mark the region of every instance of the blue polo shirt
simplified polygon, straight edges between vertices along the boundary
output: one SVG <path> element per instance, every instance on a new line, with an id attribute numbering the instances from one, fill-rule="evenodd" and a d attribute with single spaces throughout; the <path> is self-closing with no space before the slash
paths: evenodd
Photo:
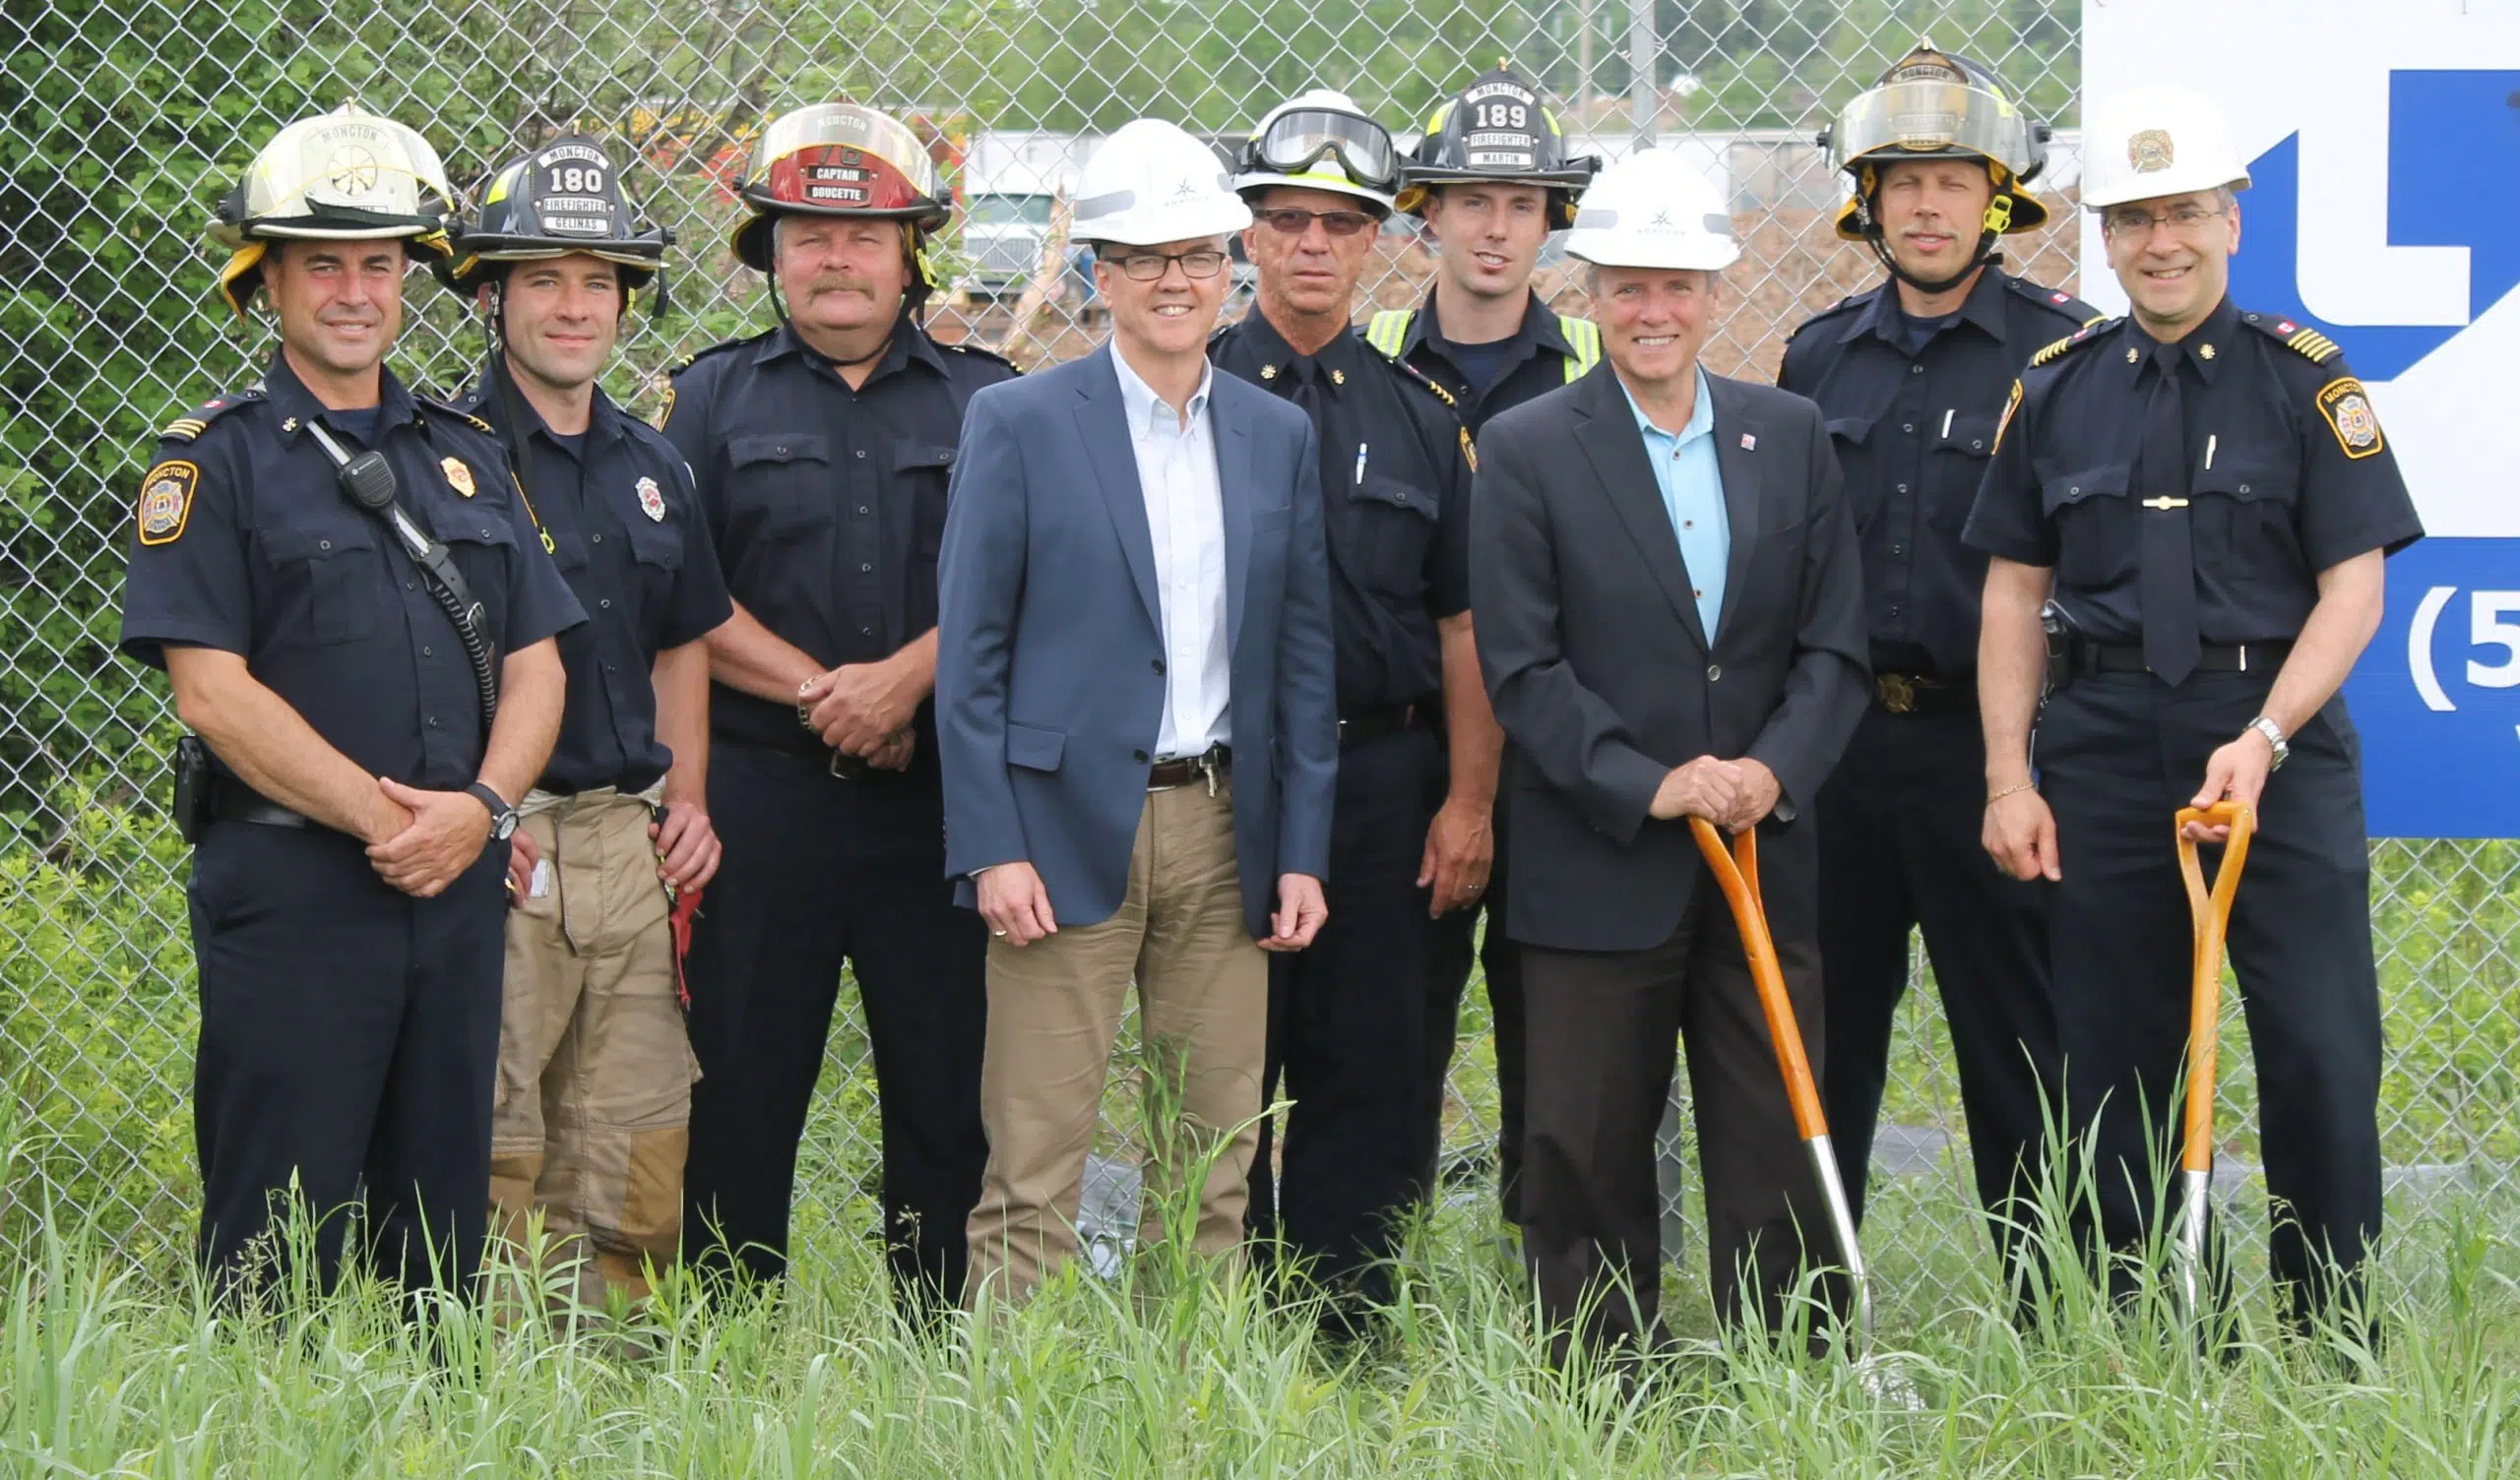
<path id="1" fill-rule="evenodd" d="M 1621 381 L 1621 388 L 1635 416 L 1664 504 L 1678 542 L 1706 636 L 1714 640 L 1725 594 L 1730 546 L 1729 521 L 1714 437 L 1714 418 L 1706 375 L 1701 367 L 1696 373 L 1696 393 L 1691 417 L 1676 435 L 1654 425 Z"/>

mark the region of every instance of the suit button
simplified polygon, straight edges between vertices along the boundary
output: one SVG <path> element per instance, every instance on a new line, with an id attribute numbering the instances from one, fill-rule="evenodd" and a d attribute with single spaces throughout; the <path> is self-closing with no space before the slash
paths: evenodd
<path id="1" fill-rule="evenodd" d="M 1721 664 L 1710 664 L 1707 669 L 1707 677 L 1709 682 L 1721 681 L 1722 673 Z"/>
<path id="2" fill-rule="evenodd" d="M 1132 750 L 1132 760 L 1137 763 L 1147 763 L 1150 759 L 1148 753 L 1143 750 Z"/>
<path id="3" fill-rule="evenodd" d="M 1159 675 L 1165 674 L 1166 670 L 1165 661 L 1160 658 L 1152 660 L 1152 670 Z"/>

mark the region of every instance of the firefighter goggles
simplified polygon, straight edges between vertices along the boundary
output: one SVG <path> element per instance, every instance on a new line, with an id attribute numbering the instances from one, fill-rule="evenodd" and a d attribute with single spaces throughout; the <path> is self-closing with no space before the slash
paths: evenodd
<path id="1" fill-rule="evenodd" d="M 1335 157 L 1352 184 L 1388 193 L 1398 188 L 1400 163 L 1398 153 L 1388 132 L 1366 117 L 1334 109 L 1292 109 L 1276 117 L 1246 148 L 1244 170 L 1256 168 L 1287 176 L 1298 176 L 1325 156 Z"/>

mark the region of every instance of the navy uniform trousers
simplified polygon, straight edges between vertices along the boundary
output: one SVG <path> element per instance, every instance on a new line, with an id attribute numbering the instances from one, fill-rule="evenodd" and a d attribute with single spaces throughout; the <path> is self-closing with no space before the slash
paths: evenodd
<path id="1" fill-rule="evenodd" d="M 1429 924 L 1426 959 L 1425 1023 L 1421 1038 L 1424 1060 L 1418 1129 L 1419 1173 L 1428 1198 L 1439 1194 L 1442 1122 L 1462 1005 L 1474 961 L 1480 967 L 1489 1004 L 1499 1106 L 1496 1162 L 1500 1214 L 1507 1223 L 1518 1223 L 1525 1114 L 1525 1025 L 1522 949 L 1504 933 L 1508 894 L 1506 798 L 1500 791 L 1493 808 L 1494 854 L 1489 879 L 1479 902 L 1450 912 Z M 1482 913 L 1487 926 L 1480 936 Z"/>
<path id="2" fill-rule="evenodd" d="M 830 776 L 825 758 L 723 741 L 713 748 L 710 781 L 713 820 L 724 846 L 724 864 L 708 890 L 688 958 L 691 1039 L 704 1076 L 694 1089 L 685 1188 L 684 1250 L 706 1268 L 725 1269 L 729 1256 L 758 1278 L 776 1279 L 787 1270 L 795 1166 L 846 962 L 855 971 L 875 1072 L 882 1150 L 881 1198 L 888 1263 L 902 1310 L 922 1320 L 952 1305 L 965 1282 L 965 1222 L 976 1201 L 988 1153 L 978 1101 L 985 1020 L 985 929 L 976 912 L 956 906 L 943 872 L 942 821 L 932 757 L 903 775 Z M 819 1189 L 836 1202 L 849 1189 Z"/>
<path id="3" fill-rule="evenodd" d="M 2054 990 L 2068 1104 L 2077 1129 L 2097 1123 L 2097 1180 L 2104 1237 L 2115 1250 L 2137 1248 L 2161 1214 L 2159 1192 L 2174 1178 L 2191 978 L 2192 925 L 2176 862 L 2173 816 L 2192 798 L 2210 755 L 2260 713 L 2273 674 L 2196 673 L 2174 688 L 2148 674 L 2082 675 L 2047 703 L 2035 740 L 2035 759 L 2058 831 L 2061 875 L 2050 912 Z M 2256 1062 L 2263 1164 L 2272 1210 L 2271 1263 L 2287 1318 L 2297 1323 L 2340 1295 L 2358 1310 L 2362 1267 L 2381 1226 L 2381 1168 L 2375 1114 L 2383 1044 L 2369 913 L 2369 872 L 2357 735 L 2340 697 L 2292 737 L 2289 764 L 2269 777 L 2231 921 L 2230 947 Z M 2221 850 L 2208 848 L 2203 862 L 2210 878 Z M 2121 1294 L 2129 1285 L 2121 1265 L 2111 1275 Z"/>
<path id="4" fill-rule="evenodd" d="M 204 1262 L 224 1278 L 257 1279 L 271 1268 L 255 1241 L 271 1231 L 274 1190 L 297 1181 L 299 1205 L 317 1219 L 313 1251 L 320 1284 L 329 1289 L 339 1275 L 351 1209 L 363 1196 L 366 1253 L 377 1271 L 415 1289 L 466 1290 L 480 1262 L 487 1221 L 490 1141 L 503 993 L 506 845 L 496 843 L 435 898 L 413 899 L 378 878 L 357 839 L 330 830 L 216 820 L 199 838 L 187 898 L 200 973 L 201 1025 L 195 1076 L 195 1130 L 205 1195 L 199 1244 Z"/>
<path id="5" fill-rule="evenodd" d="M 1419 726 L 1347 749 L 1341 754 L 1326 896 L 1330 918 L 1312 948 L 1270 959 L 1270 1032 L 1262 1100 L 1274 1100 L 1282 1077 L 1287 1098 L 1283 1180 L 1271 1175 L 1271 1122 L 1265 1122 L 1250 1177 L 1249 1230 L 1256 1239 L 1283 1238 L 1286 1257 L 1308 1262 L 1314 1278 L 1383 1304 L 1393 1298 L 1388 1260 L 1395 1247 L 1395 1220 L 1416 1199 L 1421 1173 L 1428 891 L 1415 882 L 1446 771 L 1431 729 Z"/>
<path id="6" fill-rule="evenodd" d="M 1973 706 L 1949 713 L 1901 715 L 1872 706 L 1819 798 L 1820 939 L 1827 1005 L 1824 1098 L 1842 1177 L 1859 1226 L 1898 1009 L 1909 985 L 1911 929 L 1921 926 L 1951 1037 L 1978 1193 L 2009 1271 L 2014 1271 L 2044 1173 L 2047 1118 L 2059 1114 L 2054 1015 L 2047 982 L 2046 884 L 2009 880 L 1983 849 L 1984 752 L 1980 716 Z"/>

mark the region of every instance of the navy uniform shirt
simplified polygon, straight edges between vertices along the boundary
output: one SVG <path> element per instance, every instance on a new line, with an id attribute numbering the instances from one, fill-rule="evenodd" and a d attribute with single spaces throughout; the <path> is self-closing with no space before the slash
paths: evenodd
<path id="1" fill-rule="evenodd" d="M 1821 405 L 1841 463 L 1861 550 L 1871 663 L 1875 672 L 1917 674 L 1964 685 L 1975 672 L 1986 556 L 1964 545 L 1961 535 L 1988 459 L 2010 386 L 2034 353 L 2099 317 L 2071 295 L 2007 276 L 1990 267 L 1982 273 L 1955 315 L 1919 328 L 1903 314 L 1893 282 L 1848 298 L 1802 324 L 1787 346 L 1777 384 Z"/>
<path id="2" fill-rule="evenodd" d="M 217 399 L 165 429 L 155 465 L 144 475 L 124 600 L 121 648 L 140 660 L 163 668 L 166 646 L 209 648 L 243 655 L 253 676 L 292 707 L 325 741 L 366 771 L 426 789 L 459 789 L 476 779 L 486 738 L 473 673 L 456 630 L 401 544 L 377 519 L 350 502 L 308 425 L 319 420 L 353 455 L 362 444 L 340 413 L 327 411 L 277 353 L 255 386 Z M 444 542 L 485 615 L 493 662 L 583 621 L 582 611 L 544 551 L 487 426 L 451 407 L 413 396 L 384 371 L 372 441 L 393 467 L 401 503 L 415 523 Z"/>
<path id="3" fill-rule="evenodd" d="M 1600 356 L 1598 329 L 1587 321 L 1557 316 L 1534 293 L 1530 293 L 1521 327 L 1505 343 L 1501 368 L 1484 388 L 1476 388 L 1455 357 L 1458 352 L 1442 336 L 1436 320 L 1434 292 L 1433 288 L 1419 309 L 1375 315 L 1367 336 L 1373 345 L 1434 381 L 1455 399 L 1460 416 L 1474 438 L 1492 415 L 1564 386 L 1590 369 Z"/>
<path id="4" fill-rule="evenodd" d="M 906 323 L 858 390 L 787 326 L 704 351 L 677 370 L 662 430 L 688 462 L 732 598 L 777 635 L 827 667 L 882 660 L 936 625 L 937 557 L 945 521 L 946 493 L 965 406 L 977 390 L 1013 377 L 1014 367 L 985 351 L 941 345 Z M 800 726 L 793 708 L 721 687 L 713 693 L 712 733 L 744 743 L 820 753 L 820 741 Z M 932 708 L 921 704 L 914 764 L 933 765 Z"/>
<path id="5" fill-rule="evenodd" d="M 665 773 L 673 758 L 657 736 L 653 666 L 660 651 L 698 640 L 731 615 L 731 606 L 684 459 L 661 434 L 622 412 L 599 387 L 595 388 L 590 428 L 582 439 L 556 438 L 520 391 L 509 403 L 486 370 L 458 406 L 494 424 L 516 452 L 521 481 L 562 575 L 587 615 L 586 623 L 560 636 L 558 648 L 567 675 L 566 701 L 557 741 L 538 784 L 547 790 L 570 795 L 610 785 L 629 795 L 644 791 Z M 523 426 L 505 425 L 511 403 Z"/>
<path id="6" fill-rule="evenodd" d="M 1209 354 L 1216 367 L 1302 404 L 1308 400 L 1321 449 L 1325 534 L 1330 557 L 1338 702 L 1343 716 L 1435 698 L 1441 693 L 1442 667 L 1437 621 L 1468 610 L 1469 442 L 1444 391 L 1371 350 L 1352 329 L 1311 356 L 1298 356 L 1257 309 L 1212 338 Z"/>
<path id="7" fill-rule="evenodd" d="M 2210 646 L 2281 641 L 2296 637 L 2317 599 L 2317 574 L 2374 548 L 2392 553 L 2423 535 L 2420 522 L 2366 396 L 2332 342 L 2276 316 L 2242 313 L 2228 299 L 2177 344 L 2192 547 L 2201 640 Z M 2055 571 L 2055 598 L 2092 642 L 2140 643 L 2144 621 L 2138 598 L 2139 519 L 2153 516 L 2134 471 L 2153 380 L 2145 369 L 2156 342 L 2129 319 L 2115 318 L 2040 352 L 2020 380 L 1965 533 L 1969 545 L 1990 555 Z"/>

